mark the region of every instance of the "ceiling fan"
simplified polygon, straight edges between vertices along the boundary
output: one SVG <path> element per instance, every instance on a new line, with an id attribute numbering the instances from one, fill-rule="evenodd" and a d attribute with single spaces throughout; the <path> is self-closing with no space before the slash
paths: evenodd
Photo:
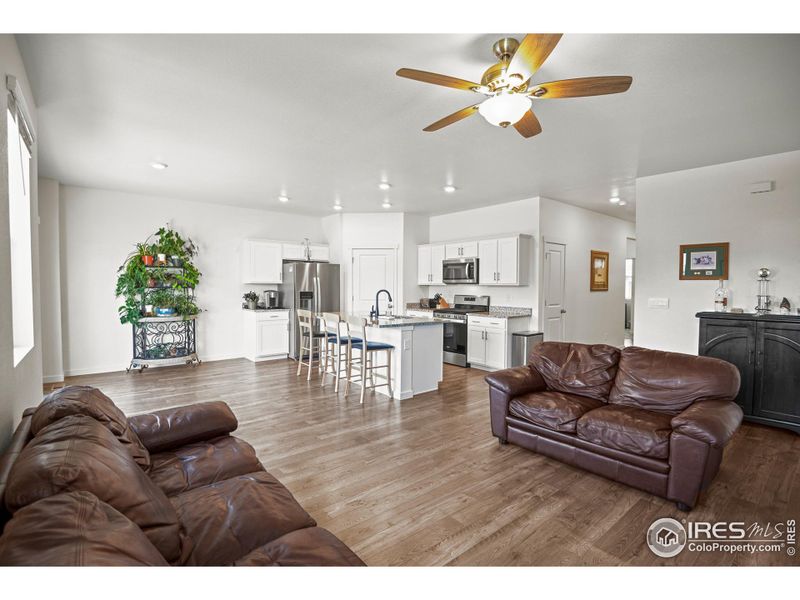
<path id="1" fill-rule="evenodd" d="M 419 70 L 402 68 L 397 71 L 398 76 L 434 84 L 478 93 L 487 96 L 486 100 L 462 109 L 431 124 L 422 131 L 430 132 L 438 130 L 479 112 L 490 123 L 504 128 L 512 125 L 524 137 L 529 138 L 541 132 L 542 128 L 531 108 L 532 99 L 581 97 L 620 93 L 628 90 L 633 80 L 628 76 L 586 77 L 533 84 L 529 81 L 545 61 L 558 43 L 563 34 L 527 34 L 521 43 L 513 38 L 502 38 L 493 45 L 493 51 L 499 61 L 484 72 L 480 84 L 457 78 Z"/>

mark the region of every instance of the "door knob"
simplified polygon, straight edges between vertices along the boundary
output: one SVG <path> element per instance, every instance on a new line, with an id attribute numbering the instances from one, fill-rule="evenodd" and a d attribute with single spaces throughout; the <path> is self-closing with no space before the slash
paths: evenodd
<path id="1" fill-rule="evenodd" d="M 560 312 L 562 314 L 566 314 L 567 311 L 565 309 L 561 309 Z"/>

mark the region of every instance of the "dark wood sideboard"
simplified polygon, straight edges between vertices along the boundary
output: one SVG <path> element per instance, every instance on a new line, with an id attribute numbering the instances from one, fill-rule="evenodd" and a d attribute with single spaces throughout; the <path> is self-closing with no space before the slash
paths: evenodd
<path id="1" fill-rule="evenodd" d="M 725 360 L 737 366 L 741 375 L 741 389 L 735 401 L 743 408 L 745 420 L 789 429 L 800 435 L 800 316 L 770 314 L 764 315 L 711 312 L 701 312 L 696 314 L 700 321 L 698 353 L 702 356 L 709 356 Z"/>

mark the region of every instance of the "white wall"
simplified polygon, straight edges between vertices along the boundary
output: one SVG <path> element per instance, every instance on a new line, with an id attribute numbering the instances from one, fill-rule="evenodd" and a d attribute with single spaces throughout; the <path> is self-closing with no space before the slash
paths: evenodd
<path id="1" fill-rule="evenodd" d="M 42 317 L 42 359 L 44 383 L 63 382 L 64 376 L 62 345 L 60 251 L 59 183 L 51 179 L 39 178 L 40 252 L 40 268 Z"/>
<path id="2" fill-rule="evenodd" d="M 200 251 L 196 263 L 203 276 L 197 290 L 198 305 L 207 311 L 200 315 L 197 327 L 198 351 L 202 361 L 242 356 L 242 336 L 241 297 L 245 290 L 269 287 L 242 285 L 240 277 L 240 253 L 242 240 L 249 237 L 267 239 L 302 241 L 305 236 L 316 242 L 325 242 L 321 219 L 313 217 L 78 187 L 60 186 L 63 311 L 62 318 L 65 374 L 70 375 L 118 370 L 127 367 L 131 358 L 131 326 L 119 324 L 117 311 L 120 301 L 114 297 L 117 269 L 134 246 L 167 222 L 198 245 Z"/>
<path id="3" fill-rule="evenodd" d="M 15 367 L 13 363 L 13 347 L 11 301 L 11 272 L 9 242 L 8 185 L 8 168 L 6 119 L 7 97 L 5 90 L 5 75 L 9 74 L 16 77 L 27 101 L 31 119 L 38 135 L 35 102 L 15 40 L 13 35 L 0 35 L 0 73 L 3 91 L 0 95 L 0 184 L 0 452 L 5 448 L 25 407 L 37 405 L 42 396 L 42 365 L 39 266 L 38 189 L 38 164 L 36 143 L 33 148 L 30 168 L 31 188 L 31 223 L 33 286 L 34 347 Z"/>
<path id="4" fill-rule="evenodd" d="M 542 240 L 566 243 L 565 286 L 566 309 L 565 340 L 586 343 L 604 343 L 621 346 L 624 339 L 624 269 L 628 245 L 627 238 L 634 237 L 634 223 L 550 199 L 540 197 L 540 231 Z M 609 251 L 609 290 L 604 292 L 589 292 L 590 250 Z"/>
<path id="5" fill-rule="evenodd" d="M 429 237 L 430 218 L 425 215 L 420 215 L 405 213 L 403 223 L 403 260 L 404 268 L 402 273 L 403 281 L 403 295 L 398 300 L 397 308 L 404 311 L 406 302 L 417 302 L 420 298 L 429 296 L 427 286 L 419 286 L 417 274 L 418 259 L 417 246 L 428 243 Z"/>
<path id="6" fill-rule="evenodd" d="M 682 281 L 678 279 L 678 253 L 680 244 L 719 242 L 730 242 L 730 265 L 728 286 L 732 289 L 732 306 L 752 311 L 756 303 L 758 267 L 767 266 L 773 271 L 771 293 L 778 301 L 786 296 L 794 308 L 800 305 L 800 151 L 786 153 L 637 179 L 637 250 L 634 341 L 637 345 L 696 354 L 699 328 L 695 312 L 713 309 L 713 293 L 718 285 L 718 281 Z M 752 195 L 748 192 L 750 183 L 774 179 L 776 187 L 772 193 Z M 647 298 L 669 298 L 669 309 L 648 309 Z"/>
<path id="7" fill-rule="evenodd" d="M 539 237 L 539 197 L 435 216 L 430 217 L 430 235 L 428 240 L 432 243 L 454 241 L 475 238 L 522 234 L 532 235 L 531 251 L 528 260 L 529 266 L 528 273 L 529 285 L 516 287 L 505 286 L 455 285 L 429 286 L 427 296 L 432 296 L 436 293 L 442 294 L 449 303 L 453 301 L 455 294 L 488 295 L 492 305 L 524 307 L 532 308 L 534 315 L 531 321 L 531 327 L 536 327 L 538 316 L 538 292 L 537 245 Z"/>

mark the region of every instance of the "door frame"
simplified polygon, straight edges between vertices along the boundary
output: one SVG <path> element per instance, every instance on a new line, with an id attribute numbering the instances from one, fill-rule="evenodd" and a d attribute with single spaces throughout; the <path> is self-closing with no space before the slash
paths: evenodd
<path id="1" fill-rule="evenodd" d="M 566 285 L 566 272 L 567 268 L 566 257 L 566 253 L 568 245 L 565 239 L 549 236 L 541 236 L 539 248 L 538 267 L 539 296 L 538 305 L 539 312 L 538 321 L 538 329 L 544 332 L 544 309 L 545 297 L 544 274 L 545 249 L 547 243 L 558 244 L 564 246 L 564 288 L 562 291 L 562 308 L 566 309 L 567 304 Z M 562 338 L 566 338 L 566 316 L 567 312 L 563 312 L 561 317 L 562 321 Z"/>
<path id="2" fill-rule="evenodd" d="M 398 259 L 399 255 L 399 246 L 395 244 L 393 245 L 385 245 L 367 244 L 369 245 L 347 247 L 345 254 L 348 256 L 348 263 L 345 272 L 346 281 L 342 289 L 346 290 L 345 295 L 345 301 L 342 305 L 345 309 L 346 314 L 352 314 L 353 310 L 354 291 L 353 286 L 354 279 L 353 274 L 353 270 L 355 259 L 355 252 L 358 250 L 393 250 L 395 266 L 393 287 L 397 290 L 393 296 L 393 303 L 395 307 L 399 307 L 398 302 L 402 303 L 402 295 L 403 291 L 400 286 L 400 282 L 399 273 L 401 266 Z"/>

